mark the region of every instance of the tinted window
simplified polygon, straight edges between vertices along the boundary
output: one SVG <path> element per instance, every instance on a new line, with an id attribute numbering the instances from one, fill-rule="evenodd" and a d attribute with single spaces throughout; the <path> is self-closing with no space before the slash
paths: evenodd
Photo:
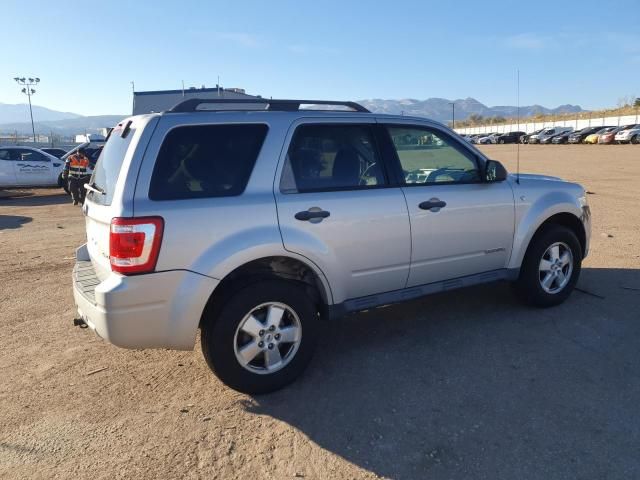
<path id="1" fill-rule="evenodd" d="M 168 200 L 230 196 L 239 195 L 244 191 L 267 132 L 267 126 L 260 124 L 243 124 L 239 125 L 219 125 L 178 127 L 168 133 L 163 143 L 155 165 L 151 181 L 149 196 L 152 200 Z"/>
<path id="2" fill-rule="evenodd" d="M 14 150 L 10 149 L 0 149 L 0 160 L 15 160 L 17 159 L 17 155 L 16 155 Z"/>
<path id="3" fill-rule="evenodd" d="M 298 127 L 288 150 L 281 183 L 281 191 L 288 193 L 343 189 L 357 189 L 377 186 L 385 184 L 385 178 L 370 126 L 344 124 L 342 125 L 303 125 Z"/>
<path id="4" fill-rule="evenodd" d="M 454 139 L 436 131 L 417 127 L 389 127 L 388 129 L 397 152 L 406 184 L 429 184 L 446 182 L 467 183 L 480 181 L 480 176 L 475 161 L 467 155 Z"/>
<path id="5" fill-rule="evenodd" d="M 33 162 L 35 161 L 46 162 L 50 162 L 49 158 L 36 151 L 28 150 L 16 150 L 19 156 L 18 160 L 23 161 L 29 161 Z"/>
<path id="6" fill-rule="evenodd" d="M 112 200 L 115 188 L 124 158 L 134 135 L 135 129 L 130 129 L 123 139 L 121 135 L 123 126 L 119 124 L 114 130 L 97 161 L 91 181 L 96 188 L 103 191 L 104 195 L 89 190 L 88 197 L 91 201 L 104 205 L 110 205 Z"/>

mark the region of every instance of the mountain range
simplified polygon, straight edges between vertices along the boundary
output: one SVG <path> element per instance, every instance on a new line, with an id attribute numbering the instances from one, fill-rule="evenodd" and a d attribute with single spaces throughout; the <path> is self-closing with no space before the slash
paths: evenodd
<path id="1" fill-rule="evenodd" d="M 443 122 L 451 121 L 453 101 L 455 105 L 455 118 L 461 121 L 473 113 L 487 117 L 515 117 L 517 113 L 517 106 L 487 106 L 472 98 L 452 100 L 441 98 L 430 98 L 425 100 L 409 99 L 394 100 L 390 99 L 367 99 L 358 101 L 372 112 L 426 117 Z M 93 133 L 100 128 L 113 126 L 128 115 L 116 115 L 84 116 L 68 112 L 62 112 L 34 105 L 33 111 L 36 133 L 46 134 L 71 135 L 84 132 Z M 28 104 L 8 104 L 0 103 L 0 133 L 31 133 Z M 548 108 L 538 105 L 520 106 L 520 116 L 525 117 L 541 114 L 575 113 L 584 111 L 580 106 L 567 104 L 552 108 Z"/>
<path id="2" fill-rule="evenodd" d="M 394 100 L 378 99 L 365 99 L 358 102 L 373 112 L 382 113 L 427 117 L 442 122 L 449 122 L 452 117 L 452 107 L 451 103 L 455 103 L 455 119 L 463 120 L 473 113 L 487 117 L 494 117 L 499 116 L 507 118 L 516 117 L 518 109 L 516 106 L 494 106 L 490 107 L 473 98 L 452 100 L 441 98 L 430 98 L 425 100 L 409 99 Z M 526 117 L 541 114 L 575 113 L 584 111 L 580 106 L 567 104 L 552 108 L 544 107 L 540 105 L 520 106 L 520 117 Z"/>

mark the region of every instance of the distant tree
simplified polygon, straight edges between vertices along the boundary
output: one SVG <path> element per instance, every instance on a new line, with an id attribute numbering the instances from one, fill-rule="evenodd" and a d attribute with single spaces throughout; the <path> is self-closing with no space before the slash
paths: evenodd
<path id="1" fill-rule="evenodd" d="M 481 124 L 484 119 L 484 117 L 482 115 L 473 113 L 475 114 L 473 114 L 469 115 L 468 120 L 471 124 Z"/>
<path id="2" fill-rule="evenodd" d="M 634 103 L 634 107 L 640 107 L 640 97 L 636 98 Z"/>

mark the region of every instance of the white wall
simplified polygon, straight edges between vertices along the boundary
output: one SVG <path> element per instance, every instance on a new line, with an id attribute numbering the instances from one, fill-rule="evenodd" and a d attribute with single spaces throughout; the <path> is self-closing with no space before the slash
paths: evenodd
<path id="1" fill-rule="evenodd" d="M 551 122 L 533 121 L 526 122 L 522 120 L 520 124 L 488 125 L 475 127 L 461 128 L 455 128 L 456 132 L 463 134 L 471 134 L 495 132 L 504 133 L 512 131 L 522 131 L 529 133 L 542 128 L 556 126 L 571 127 L 576 130 L 591 126 L 616 126 L 640 123 L 640 115 L 629 115 L 625 116 L 603 117 L 596 117 L 589 119 L 575 119 Z"/>

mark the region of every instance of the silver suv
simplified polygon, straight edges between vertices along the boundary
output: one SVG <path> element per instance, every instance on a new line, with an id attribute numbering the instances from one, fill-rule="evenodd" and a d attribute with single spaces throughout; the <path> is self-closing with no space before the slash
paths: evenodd
<path id="1" fill-rule="evenodd" d="M 135 116 L 120 123 L 112 132 L 97 163 L 84 207 L 88 242 L 77 250 L 73 291 L 79 314 L 74 323 L 86 325 L 107 341 L 124 348 L 192 349 L 199 329 L 204 356 L 211 369 L 230 387 L 250 394 L 276 390 L 293 381 L 306 367 L 327 321 L 351 313 L 417 298 L 428 294 L 499 280 L 513 281 L 517 294 L 527 303 L 545 307 L 562 303 L 574 289 L 590 241 L 590 213 L 582 186 L 539 174 L 514 176 L 442 124 L 421 118 L 373 114 L 353 102 L 273 100 L 191 100 L 163 113 Z"/>

